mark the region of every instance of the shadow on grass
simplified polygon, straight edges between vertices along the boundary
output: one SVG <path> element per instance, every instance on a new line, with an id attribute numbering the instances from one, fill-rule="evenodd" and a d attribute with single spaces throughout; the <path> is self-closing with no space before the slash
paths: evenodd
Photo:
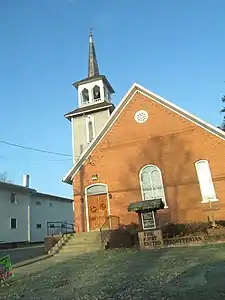
<path id="1" fill-rule="evenodd" d="M 225 274 L 225 262 L 220 262 L 216 263 L 208 263 L 203 266 L 202 265 L 198 265 L 189 269 L 176 277 L 175 279 L 165 284 L 162 289 L 162 293 L 166 299 L 188 299 L 209 300 L 214 299 L 216 300 L 221 299 L 225 299 L 225 286 L 224 282 Z"/>
<path id="2" fill-rule="evenodd" d="M 69 300 L 76 299 L 182 299 L 222 299 L 225 295 L 225 286 L 223 278 L 225 274 L 224 251 L 225 247 L 220 245 L 216 247 L 209 246 L 199 247 L 161 249 L 157 250 L 139 252 L 130 250 L 119 250 L 93 253 L 80 255 L 73 259 L 53 266 L 49 269 L 37 273 L 18 281 L 7 290 L 0 292 L 0 300 L 4 295 L 8 299 L 18 299 L 18 294 L 21 298 L 28 299 L 32 293 L 34 299 L 65 299 Z"/>

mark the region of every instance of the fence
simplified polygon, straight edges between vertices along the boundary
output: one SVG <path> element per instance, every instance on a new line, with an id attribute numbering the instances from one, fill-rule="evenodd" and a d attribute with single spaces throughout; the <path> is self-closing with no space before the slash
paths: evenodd
<path id="1" fill-rule="evenodd" d="M 47 236 L 61 235 L 69 233 L 73 233 L 75 232 L 74 228 L 74 224 L 72 224 L 65 222 L 60 221 L 57 221 L 53 222 L 47 222 Z"/>

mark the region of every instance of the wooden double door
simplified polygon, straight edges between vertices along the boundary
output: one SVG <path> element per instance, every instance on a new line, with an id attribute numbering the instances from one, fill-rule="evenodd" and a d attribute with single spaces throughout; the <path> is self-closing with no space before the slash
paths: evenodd
<path id="1" fill-rule="evenodd" d="M 98 195 L 90 195 L 87 197 L 88 211 L 89 226 L 89 230 L 92 231 L 100 229 L 106 220 L 108 215 L 108 199 L 107 194 L 102 194 Z"/>

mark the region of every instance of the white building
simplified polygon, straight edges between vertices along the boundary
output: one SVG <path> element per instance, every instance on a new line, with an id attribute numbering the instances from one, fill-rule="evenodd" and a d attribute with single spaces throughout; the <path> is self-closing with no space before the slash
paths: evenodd
<path id="1" fill-rule="evenodd" d="M 0 243 L 29 242 L 42 242 L 47 235 L 47 222 L 64 222 L 70 224 L 74 224 L 73 200 L 52 195 L 41 193 L 33 189 L 29 188 L 29 176 L 25 174 L 24 179 L 23 186 L 5 182 L 0 182 Z M 54 228 L 54 223 L 50 226 Z"/>

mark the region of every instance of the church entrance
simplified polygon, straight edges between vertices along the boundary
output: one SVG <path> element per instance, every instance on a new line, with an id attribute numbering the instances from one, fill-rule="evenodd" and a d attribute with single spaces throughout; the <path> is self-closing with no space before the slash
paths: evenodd
<path id="1" fill-rule="evenodd" d="M 86 189 L 87 205 L 87 230 L 88 228 L 90 232 L 91 231 L 99 230 L 106 220 L 109 215 L 108 196 L 107 190 L 107 186 L 102 184 L 97 184 L 91 186 Z"/>

